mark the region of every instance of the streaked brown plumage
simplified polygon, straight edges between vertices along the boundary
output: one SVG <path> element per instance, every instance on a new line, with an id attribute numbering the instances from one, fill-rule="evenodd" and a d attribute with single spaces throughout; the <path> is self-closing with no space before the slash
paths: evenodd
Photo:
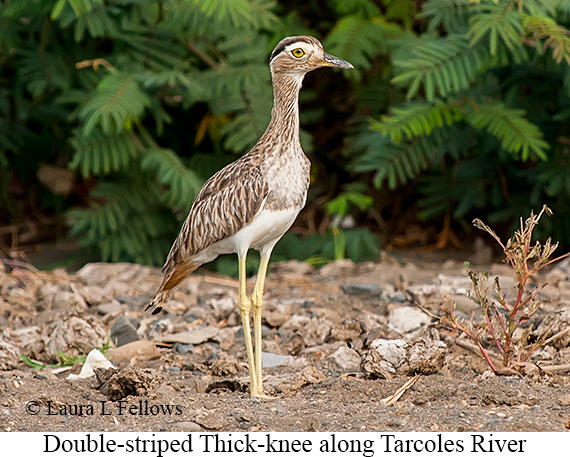
<path id="1" fill-rule="evenodd" d="M 214 259 L 220 254 L 234 252 L 238 253 L 240 282 L 238 304 L 244 328 L 251 381 L 251 396 L 263 397 L 261 370 L 261 315 L 263 290 L 267 266 L 273 247 L 292 224 L 305 203 L 309 183 L 310 163 L 302 151 L 299 136 L 298 96 L 305 73 L 324 66 L 352 68 L 349 63 L 325 53 L 319 41 L 311 36 L 287 37 L 278 44 L 271 55 L 270 62 L 274 91 L 274 105 L 270 122 L 265 132 L 250 152 L 213 175 L 205 184 L 197 196 L 163 267 L 164 279 L 154 298 L 147 307 L 154 315 L 161 310 L 172 289 L 199 266 Z M 260 250 L 261 260 L 257 278 L 250 302 L 245 289 L 245 259 L 249 248 Z M 253 314 L 255 341 L 255 355 L 252 346 L 249 314 L 252 309 Z"/>

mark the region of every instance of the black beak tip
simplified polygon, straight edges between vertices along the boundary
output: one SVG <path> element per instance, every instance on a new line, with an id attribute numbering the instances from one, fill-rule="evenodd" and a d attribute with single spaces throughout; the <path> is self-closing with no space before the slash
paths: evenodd
<path id="1" fill-rule="evenodd" d="M 339 68 L 344 69 L 354 69 L 353 65 L 348 62 L 344 60 L 329 54 L 325 54 L 325 56 L 324 61 L 328 63 L 330 66 Z"/>

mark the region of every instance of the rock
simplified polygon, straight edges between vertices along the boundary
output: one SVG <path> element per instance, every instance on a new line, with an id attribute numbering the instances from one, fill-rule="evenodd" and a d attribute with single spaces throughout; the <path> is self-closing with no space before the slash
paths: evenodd
<path id="1" fill-rule="evenodd" d="M 337 341 L 332 343 L 328 343 L 316 346 L 306 348 L 298 354 L 303 357 L 308 356 L 314 357 L 318 359 L 322 359 L 329 356 L 335 352 L 340 346 L 345 346 L 345 342 Z"/>
<path id="2" fill-rule="evenodd" d="M 97 349 L 93 349 L 88 355 L 82 368 L 79 375 L 71 374 L 66 378 L 72 380 L 89 378 L 95 375 L 95 369 L 101 369 L 106 370 L 115 368 L 109 360 Z"/>
<path id="3" fill-rule="evenodd" d="M 372 375 L 389 379 L 394 375 L 431 374 L 437 372 L 442 368 L 445 356 L 448 347 L 442 341 L 428 341 L 421 339 L 411 343 L 401 339 L 393 340 L 377 339 L 370 344 L 371 348 L 364 357 L 362 366 L 364 371 Z"/>
<path id="4" fill-rule="evenodd" d="M 137 330 L 126 316 L 119 316 L 115 321 L 111 329 L 111 338 L 115 343 L 117 347 L 139 340 L 139 337 L 137 333 Z"/>
<path id="5" fill-rule="evenodd" d="M 53 295 L 52 300 L 52 306 L 57 309 L 74 310 L 83 311 L 87 308 L 87 304 L 81 295 L 72 292 L 64 291 L 58 291 Z"/>
<path id="6" fill-rule="evenodd" d="M 396 340 L 385 340 L 380 338 L 375 340 L 370 344 L 371 348 L 365 356 L 363 360 L 363 370 L 368 373 L 384 378 L 389 379 L 396 374 L 396 368 L 402 364 L 406 356 L 406 348 L 408 344 L 405 340 L 400 339 Z"/>
<path id="7" fill-rule="evenodd" d="M 214 411 L 205 411 L 197 416 L 195 419 L 195 422 L 200 425 L 204 428 L 210 430 L 218 430 L 224 428 L 228 425 L 228 421 L 218 412 Z"/>
<path id="8" fill-rule="evenodd" d="M 307 385 L 317 383 L 322 381 L 326 379 L 326 376 L 316 368 L 313 366 L 308 366 L 304 368 L 296 379 L 291 381 L 284 381 L 278 385 L 278 390 L 286 394 L 293 394 L 299 390 L 303 387 Z"/>
<path id="9" fill-rule="evenodd" d="M 565 395 L 559 399 L 559 403 L 564 406 L 570 406 L 570 394 L 566 394 L 568 395 Z"/>
<path id="10" fill-rule="evenodd" d="M 339 324 L 333 326 L 331 330 L 331 339 L 339 341 L 353 341 L 359 338 L 363 331 L 362 327 L 359 321 L 353 318 L 349 318 L 344 320 Z"/>
<path id="11" fill-rule="evenodd" d="M 120 362 L 127 361 L 132 363 L 134 359 L 141 362 L 155 359 L 160 357 L 161 353 L 156 347 L 155 343 L 143 340 L 139 340 L 114 348 L 109 348 L 106 354 L 111 361 L 116 362 Z"/>
<path id="12" fill-rule="evenodd" d="M 456 306 L 457 311 L 464 313 L 468 320 L 473 314 L 481 316 L 481 309 L 479 305 L 478 305 L 472 300 L 465 295 L 451 294 L 451 296 Z"/>
<path id="13" fill-rule="evenodd" d="M 180 432 L 197 432 L 204 431 L 204 430 L 200 425 L 195 422 L 187 421 L 183 421 L 185 422 L 180 422 L 175 424 L 172 426 L 173 430 L 171 431 Z"/>
<path id="14" fill-rule="evenodd" d="M 71 285 L 71 290 L 78 294 L 82 296 L 82 297 L 88 305 L 93 306 L 100 304 L 104 302 L 106 298 L 104 293 L 101 287 L 95 286 L 89 286 L 76 282 Z"/>
<path id="15" fill-rule="evenodd" d="M 552 268 L 546 274 L 546 282 L 556 285 L 561 281 L 568 279 L 570 276 L 570 258 L 566 258 L 558 262 L 556 262 Z"/>
<path id="16" fill-rule="evenodd" d="M 471 263 L 478 264 L 490 264 L 493 259 L 493 250 L 489 244 L 488 245 L 484 239 L 480 237 L 476 237 L 473 244 L 473 248 L 474 252 L 470 259 Z"/>
<path id="17" fill-rule="evenodd" d="M 214 360 L 211 366 L 213 376 L 234 376 L 238 374 L 240 366 L 238 360 L 234 357 L 223 352 L 220 352 L 219 356 Z"/>
<path id="18" fill-rule="evenodd" d="M 5 340 L 10 342 L 19 348 L 22 354 L 31 358 L 39 360 L 43 359 L 45 348 L 45 341 L 39 326 L 33 326 L 15 330 L 6 329 L 2 334 Z"/>
<path id="19" fill-rule="evenodd" d="M 355 265 L 353 261 L 349 259 L 341 259 L 329 263 L 320 268 L 319 275 L 322 277 L 328 278 L 332 277 L 345 276 L 349 275 L 355 270 Z"/>
<path id="20" fill-rule="evenodd" d="M 472 281 L 468 276 L 464 275 L 451 275 L 439 274 L 437 278 L 439 283 L 440 294 L 459 294 L 466 295 L 472 288 Z"/>
<path id="21" fill-rule="evenodd" d="M 283 352 L 284 354 L 297 355 L 307 346 L 305 340 L 302 335 L 299 331 L 281 330 L 277 333 L 276 337 L 278 345 L 278 349 L 277 352 Z"/>
<path id="22" fill-rule="evenodd" d="M 58 350 L 70 357 L 87 354 L 94 348 L 102 347 L 107 337 L 107 333 L 96 318 L 89 316 L 77 317 L 79 316 L 70 316 L 62 321 L 58 321 L 48 337 L 47 346 L 47 353 L 55 359 L 59 357 Z"/>
<path id="23" fill-rule="evenodd" d="M 209 340 L 217 336 L 219 332 L 218 328 L 214 326 L 192 326 L 191 330 L 163 336 L 159 338 L 159 341 L 171 343 L 181 343 L 197 345 Z"/>
<path id="24" fill-rule="evenodd" d="M 236 308 L 236 300 L 231 297 L 225 296 L 221 298 L 212 298 L 206 301 L 206 305 L 210 306 L 214 311 L 215 314 L 218 319 L 223 319 L 228 317 Z"/>
<path id="25" fill-rule="evenodd" d="M 481 380 L 482 381 L 487 379 L 496 377 L 496 376 L 494 372 L 490 370 L 486 370 L 480 375 L 479 380 Z"/>
<path id="26" fill-rule="evenodd" d="M 145 396 L 153 388 L 158 384 L 161 378 L 155 371 L 148 369 L 141 369 L 131 367 L 120 370 L 96 370 L 95 373 L 100 384 L 99 390 L 112 401 L 118 401 L 130 395 L 137 396 Z"/>
<path id="27" fill-rule="evenodd" d="M 283 331 L 288 330 L 295 332 L 296 330 L 301 335 L 306 342 L 311 341 L 312 344 L 323 344 L 329 335 L 332 329 L 331 323 L 326 319 L 318 317 L 314 315 L 309 316 L 304 314 L 293 314 L 290 319 L 281 326 L 278 335 Z"/>
<path id="28" fill-rule="evenodd" d="M 115 296 L 131 294 L 134 289 L 141 293 L 152 293 L 155 287 L 148 277 L 153 269 L 135 264 L 125 263 L 89 263 L 76 273 L 79 278 L 86 286 L 98 286 L 104 289 L 106 293 L 111 294 Z"/>
<path id="29" fill-rule="evenodd" d="M 262 314 L 262 316 L 266 323 L 271 327 L 275 328 L 279 327 L 289 319 L 290 319 L 291 315 L 292 314 L 284 312 L 277 310 L 268 310 Z"/>
<path id="30" fill-rule="evenodd" d="M 182 355 L 184 355 L 191 351 L 191 350 L 194 346 L 192 344 L 176 343 L 175 343 L 173 347 L 174 351 Z"/>
<path id="31" fill-rule="evenodd" d="M 108 314 L 113 315 L 119 314 L 127 308 L 117 300 L 113 299 L 111 301 L 104 303 L 99 304 L 96 309 L 99 314 L 106 315 Z"/>
<path id="32" fill-rule="evenodd" d="M 389 326 L 402 335 L 418 330 L 423 326 L 427 325 L 431 322 L 431 318 L 419 309 L 412 307 L 402 306 L 398 306 L 391 309 L 389 316 Z"/>
<path id="33" fill-rule="evenodd" d="M 0 337 L 0 371 L 10 370 L 14 369 L 20 364 L 21 360 L 19 356 L 20 352 L 19 348 L 7 341 Z"/>
<path id="34" fill-rule="evenodd" d="M 432 374 L 440 371 L 443 366 L 447 349 L 446 345 L 443 341 L 424 340 L 420 339 L 412 343 L 407 349 L 407 355 L 406 364 L 403 364 L 398 371 L 402 371 L 408 374 L 416 373 L 427 374 Z"/>
<path id="35" fill-rule="evenodd" d="M 227 351 L 234 345 L 235 341 L 235 336 L 240 327 L 226 327 L 222 329 L 221 328 L 216 338 L 219 343 L 222 350 Z"/>
<path id="36" fill-rule="evenodd" d="M 337 351 L 327 357 L 335 362 L 340 368 L 346 371 L 353 372 L 360 371 L 361 358 L 357 351 L 346 346 L 342 346 L 337 349 Z"/>
<path id="37" fill-rule="evenodd" d="M 38 301 L 39 300 L 49 299 L 50 305 L 51 303 L 52 296 L 60 290 L 56 285 L 50 282 L 46 282 L 46 283 L 39 287 L 36 293 L 36 297 Z"/>
<path id="38" fill-rule="evenodd" d="M 96 286 L 106 284 L 116 274 L 116 268 L 112 264 L 100 263 L 91 263 L 87 264 L 77 272 L 77 275 L 85 285 Z"/>
<path id="39" fill-rule="evenodd" d="M 128 305 L 132 309 L 137 309 L 135 310 L 143 309 L 152 297 L 143 296 L 135 295 L 120 295 L 116 297 L 119 302 Z"/>
<path id="40" fill-rule="evenodd" d="M 274 273 L 282 275 L 291 276 L 304 276 L 312 272 L 313 267 L 307 263 L 296 260 L 287 261 L 272 263 L 271 268 Z"/>
<path id="41" fill-rule="evenodd" d="M 262 351 L 262 368 L 268 368 L 277 367 L 286 364 L 291 364 L 293 361 L 293 357 L 289 355 L 283 355 L 266 352 Z"/>
<path id="42" fill-rule="evenodd" d="M 169 318 L 164 318 L 159 320 L 152 323 L 152 326 L 148 334 L 148 338 L 152 340 L 159 340 L 163 334 L 170 334 L 173 332 L 174 326 L 172 322 Z"/>
<path id="43" fill-rule="evenodd" d="M 359 283 L 355 284 L 346 284 L 342 286 L 342 289 L 345 294 L 355 296 L 361 296 L 380 297 L 383 292 L 383 288 L 379 284 L 373 283 Z"/>
<path id="44" fill-rule="evenodd" d="M 407 301 L 407 297 L 405 293 L 401 291 L 395 291 L 390 297 L 391 301 L 397 303 L 403 303 Z"/>

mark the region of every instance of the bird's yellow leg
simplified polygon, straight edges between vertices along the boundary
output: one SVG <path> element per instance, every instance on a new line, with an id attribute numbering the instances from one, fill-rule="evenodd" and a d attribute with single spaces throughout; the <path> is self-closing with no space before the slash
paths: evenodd
<path id="1" fill-rule="evenodd" d="M 246 285 L 246 257 L 244 256 L 238 259 L 239 265 L 239 279 L 238 304 L 244 332 L 250 377 L 250 392 L 253 397 L 259 389 L 257 385 L 257 378 L 255 370 L 254 355 L 252 342 L 250 324 L 250 313 L 252 305 L 247 296 Z"/>
<path id="2" fill-rule="evenodd" d="M 251 298 L 253 315 L 255 346 L 255 373 L 257 377 L 256 382 L 257 391 L 254 394 L 254 396 L 268 398 L 264 393 L 262 383 L 262 337 L 261 318 L 263 303 L 263 297 L 264 287 L 267 269 L 268 267 L 269 257 L 262 254 L 260 258 L 260 263 L 256 281 Z"/>

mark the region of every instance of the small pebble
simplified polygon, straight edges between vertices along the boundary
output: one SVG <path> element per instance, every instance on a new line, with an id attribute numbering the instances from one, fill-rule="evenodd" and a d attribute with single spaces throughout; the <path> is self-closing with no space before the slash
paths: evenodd
<path id="1" fill-rule="evenodd" d="M 361 296 L 365 295 L 372 296 L 381 296 L 383 292 L 383 288 L 379 284 L 373 283 L 360 283 L 358 284 L 344 284 L 342 287 L 343 292 L 348 295 L 356 296 L 357 295 Z"/>
<path id="2" fill-rule="evenodd" d="M 406 294 L 400 291 L 396 291 L 391 297 L 391 299 L 393 302 L 400 303 L 404 303 L 407 299 Z"/>
<path id="3" fill-rule="evenodd" d="M 175 342 L 173 349 L 177 352 L 182 355 L 184 355 L 191 351 L 191 350 L 194 346 L 192 344 L 176 343 Z"/>

